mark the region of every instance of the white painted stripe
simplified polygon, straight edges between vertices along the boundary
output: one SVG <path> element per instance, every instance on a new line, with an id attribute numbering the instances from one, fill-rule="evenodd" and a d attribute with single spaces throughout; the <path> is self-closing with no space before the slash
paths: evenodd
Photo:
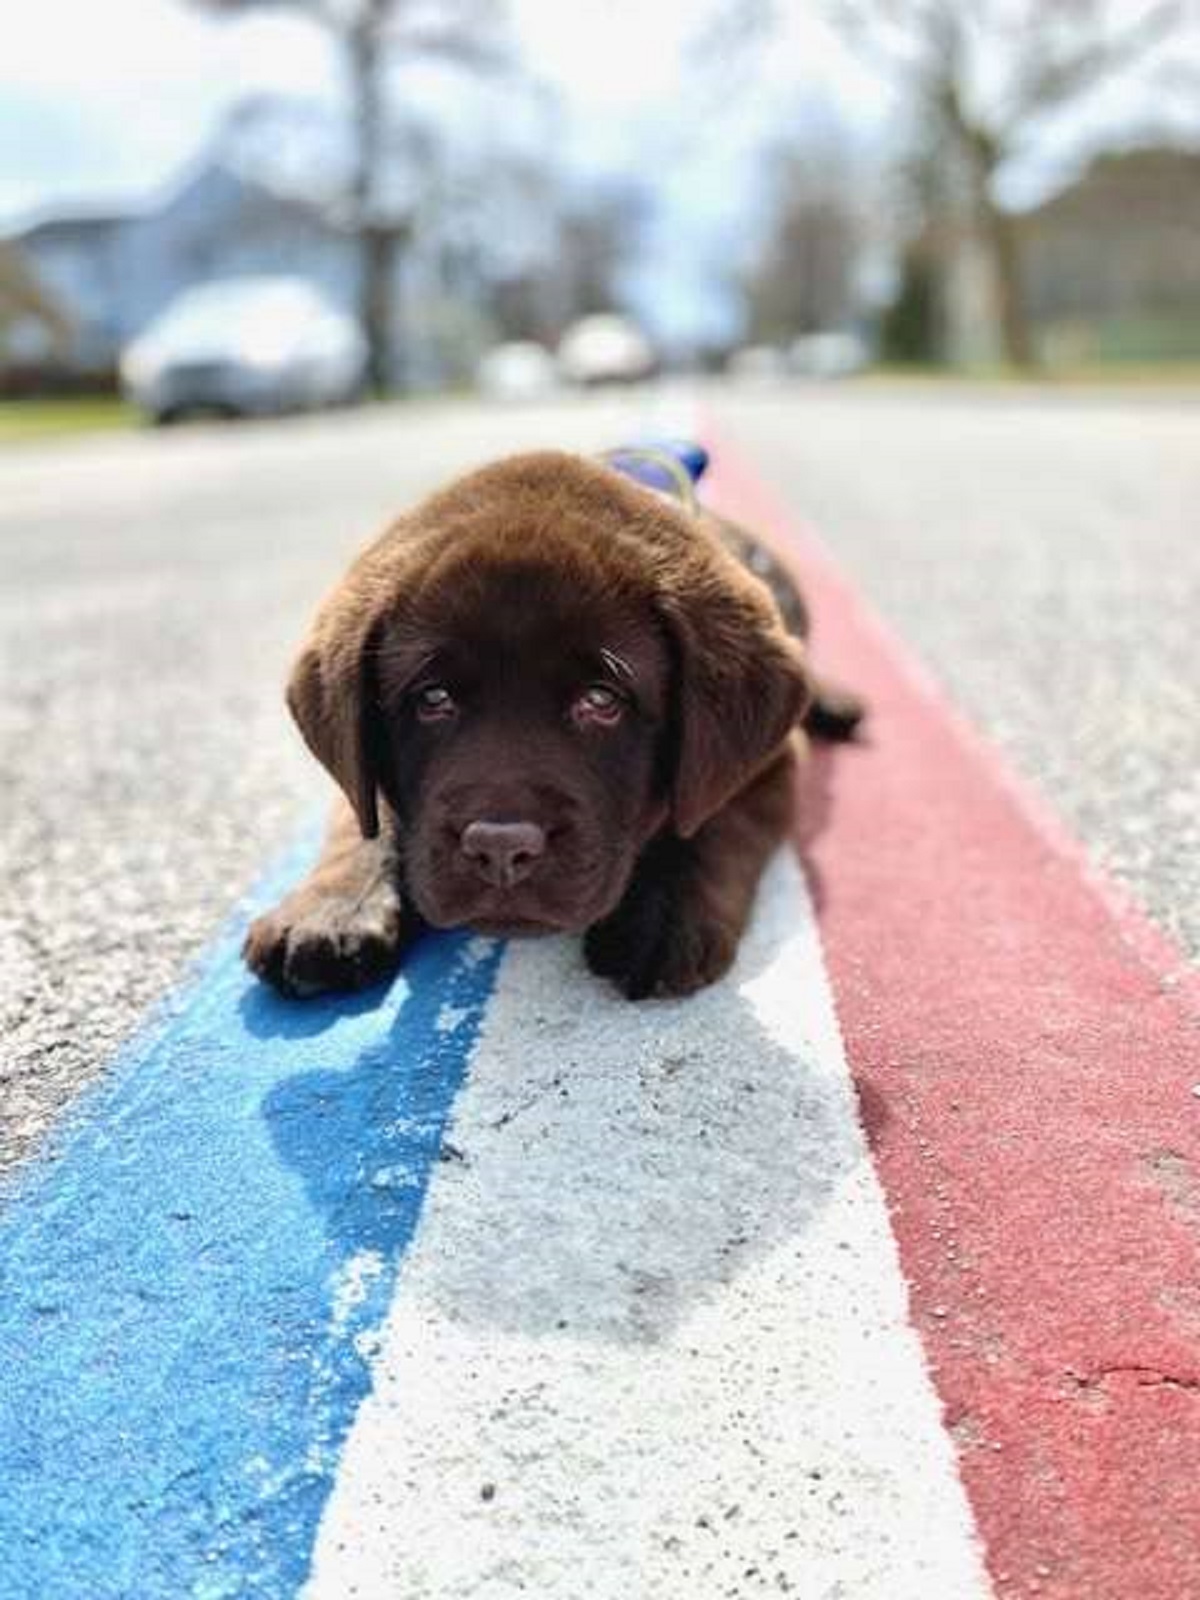
<path id="1" fill-rule="evenodd" d="M 439 1167 L 374 1360 L 375 1387 L 357 1416 L 319 1536 L 307 1600 L 504 1600 L 510 1596 L 677 1600 L 776 1593 L 861 1600 L 953 1600 L 990 1594 L 951 1446 L 912 1326 L 885 1206 L 858 1122 L 806 891 L 789 856 L 769 871 L 753 927 L 731 980 L 686 1002 L 629 1005 L 583 974 L 577 947 L 567 941 L 514 946 L 506 957 L 449 1137 L 465 1158 Z"/>

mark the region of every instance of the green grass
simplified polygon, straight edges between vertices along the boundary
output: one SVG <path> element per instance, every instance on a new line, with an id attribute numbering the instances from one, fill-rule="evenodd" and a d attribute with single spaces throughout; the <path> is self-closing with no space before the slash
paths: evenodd
<path id="1" fill-rule="evenodd" d="M 1079 385 L 1120 387 L 1153 385 L 1194 387 L 1200 384 L 1200 360 L 1111 360 L 1059 366 L 1046 365 L 1030 370 L 1022 370 L 998 364 L 985 366 L 881 365 L 869 369 L 856 381 L 864 383 L 894 384 L 971 383 L 1041 385 L 1047 387 Z"/>
<path id="2" fill-rule="evenodd" d="M 28 440 L 131 427 L 137 421 L 137 413 L 123 401 L 109 396 L 65 399 L 39 399 L 0 402 L 0 445 Z"/>

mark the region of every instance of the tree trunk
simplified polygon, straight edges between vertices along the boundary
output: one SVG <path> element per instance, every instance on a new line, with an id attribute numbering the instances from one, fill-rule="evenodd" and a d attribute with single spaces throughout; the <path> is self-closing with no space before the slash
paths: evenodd
<path id="1" fill-rule="evenodd" d="M 1019 220 L 999 208 L 988 195 L 981 204 L 983 232 L 991 262 L 1000 333 L 1005 357 L 1012 366 L 1023 369 L 1035 368 L 1037 361 L 1031 330 L 1025 306 L 1022 266 L 1022 244 Z"/>
<path id="2" fill-rule="evenodd" d="M 354 227 L 359 246 L 359 321 L 368 349 L 368 381 L 372 394 L 383 395 L 390 391 L 392 374 L 393 288 L 399 234 L 380 213 L 379 187 L 385 147 L 385 108 L 382 83 L 383 25 L 391 0 L 368 0 L 349 35 L 350 57 L 357 148 L 354 188 Z"/>
<path id="3" fill-rule="evenodd" d="M 396 229 L 368 222 L 360 228 L 360 292 L 359 315 L 368 350 L 368 381 L 371 392 L 377 396 L 387 395 L 392 386 L 392 350 L 394 330 L 394 280 L 399 240 Z"/>
<path id="4" fill-rule="evenodd" d="M 1022 271 L 1020 221 L 1000 208 L 993 197 L 993 181 L 1005 155 L 1003 144 L 996 136 L 966 116 L 955 84 L 946 101 L 949 124 L 960 143 L 968 164 L 976 229 L 989 261 L 997 324 L 1005 360 L 1013 367 L 1031 369 L 1037 364 L 1025 303 Z"/>

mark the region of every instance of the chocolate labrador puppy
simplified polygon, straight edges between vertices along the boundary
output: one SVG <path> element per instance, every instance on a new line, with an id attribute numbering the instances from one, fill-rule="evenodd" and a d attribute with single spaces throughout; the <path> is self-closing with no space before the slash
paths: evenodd
<path id="1" fill-rule="evenodd" d="M 762 868 L 793 822 L 793 778 L 804 725 L 824 736 L 849 737 L 862 712 L 856 701 L 817 686 L 805 659 L 807 620 L 800 598 L 760 545 L 707 512 L 631 481 L 608 465 L 559 452 L 518 455 L 468 475 L 401 517 L 361 554 L 321 608 L 289 682 L 288 703 L 308 745 L 345 792 L 313 873 L 248 931 L 244 954 L 253 971 L 286 994 L 355 989 L 385 976 L 420 926 L 467 927 L 489 934 L 582 933 L 587 964 L 631 997 L 685 994 L 717 979 L 733 961 Z"/>

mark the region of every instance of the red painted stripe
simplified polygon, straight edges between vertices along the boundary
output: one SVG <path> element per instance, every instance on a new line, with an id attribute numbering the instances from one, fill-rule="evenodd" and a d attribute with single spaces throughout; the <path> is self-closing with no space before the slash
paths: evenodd
<path id="1" fill-rule="evenodd" d="M 1084 856 L 947 704 L 851 590 L 810 535 L 800 530 L 723 440 L 714 449 L 713 499 L 789 547 L 815 609 L 817 662 L 871 699 L 870 742 L 816 758 L 801 826 L 846 1045 L 909 1283 L 913 1317 L 923 1336 L 998 1591 L 1087 1600 L 1179 1600 L 1200 1596 L 1200 1256 L 1200 986 L 1167 940 L 1084 864 Z"/>

